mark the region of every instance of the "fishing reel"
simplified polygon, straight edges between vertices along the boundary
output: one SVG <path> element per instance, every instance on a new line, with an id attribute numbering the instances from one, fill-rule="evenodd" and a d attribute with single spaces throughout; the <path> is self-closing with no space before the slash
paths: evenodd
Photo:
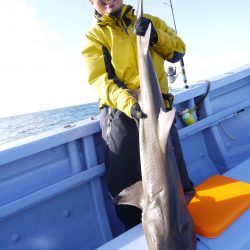
<path id="1" fill-rule="evenodd" d="M 177 78 L 179 74 L 177 74 L 176 70 L 176 66 L 174 69 L 172 66 L 169 66 L 167 70 L 167 75 L 169 79 L 170 84 L 173 84 Z"/>

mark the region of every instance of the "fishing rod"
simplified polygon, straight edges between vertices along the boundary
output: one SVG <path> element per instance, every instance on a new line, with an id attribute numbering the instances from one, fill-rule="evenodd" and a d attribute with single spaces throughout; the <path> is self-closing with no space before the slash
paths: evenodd
<path id="1" fill-rule="evenodd" d="M 181 71 L 183 77 L 183 81 L 185 85 L 185 88 L 189 88 L 188 84 L 187 83 L 187 79 L 186 75 L 184 62 L 183 57 L 180 61 Z M 172 2 L 173 1 L 169 0 L 170 4 L 166 2 L 162 3 L 171 7 L 172 16 L 174 24 L 174 27 L 177 35 L 177 29 L 176 25 L 174 12 Z M 173 68 L 173 67 L 170 66 L 169 68 L 169 72 L 168 74 L 172 80 L 173 81 L 175 80 L 178 75 L 176 77 L 176 72 Z"/>

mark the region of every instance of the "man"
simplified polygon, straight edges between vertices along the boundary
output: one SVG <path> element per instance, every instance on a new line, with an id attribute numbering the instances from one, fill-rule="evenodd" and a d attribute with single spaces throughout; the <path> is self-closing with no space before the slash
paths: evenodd
<path id="1" fill-rule="evenodd" d="M 141 179 L 140 161 L 139 152 L 139 138 L 137 124 L 138 120 L 146 117 L 133 94 L 140 86 L 137 60 L 136 35 L 144 35 L 149 24 L 152 24 L 150 39 L 151 53 L 164 101 L 169 109 L 171 105 L 170 95 L 168 95 L 168 88 L 167 77 L 164 70 L 164 60 L 174 63 L 181 59 L 184 55 L 185 51 L 185 45 L 175 31 L 169 27 L 160 19 L 150 15 L 137 19 L 131 6 L 123 4 L 123 0 L 89 0 L 95 9 L 95 17 L 97 22 L 86 35 L 86 45 L 82 53 L 86 66 L 88 77 L 88 82 L 93 88 L 99 97 L 100 121 L 105 148 L 105 162 L 107 170 L 107 180 L 110 193 L 114 197 L 121 191 Z M 189 191 L 193 190 L 193 184 L 189 179 L 182 153 L 180 144 L 176 128 L 173 126 L 171 130 L 171 136 L 173 143 L 179 171 L 184 191 Z M 130 206 L 124 206 L 120 205 L 115 207 L 118 216 L 128 229 L 141 222 L 141 211 L 137 208 Z"/>

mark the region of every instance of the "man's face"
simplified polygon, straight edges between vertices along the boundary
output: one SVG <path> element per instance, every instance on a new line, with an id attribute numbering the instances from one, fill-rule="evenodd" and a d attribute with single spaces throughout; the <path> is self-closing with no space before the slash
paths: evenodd
<path id="1" fill-rule="evenodd" d="M 123 4 L 123 0 L 89 0 L 89 2 L 93 5 L 97 12 L 101 15 L 114 13 L 120 10 L 121 9 Z"/>

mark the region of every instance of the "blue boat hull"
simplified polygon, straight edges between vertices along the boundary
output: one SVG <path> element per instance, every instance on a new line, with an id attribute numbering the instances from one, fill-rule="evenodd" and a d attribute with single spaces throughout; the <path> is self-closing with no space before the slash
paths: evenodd
<path id="1" fill-rule="evenodd" d="M 0 249 L 94 249 L 100 247 L 104 249 L 125 249 L 146 248 L 144 236 L 140 225 L 130 231 L 123 234 L 124 228 L 116 218 L 112 201 L 108 193 L 105 181 L 105 167 L 103 158 L 101 134 L 98 117 L 94 120 L 90 119 L 79 122 L 69 126 L 0 146 Z M 189 174 L 194 184 L 198 185 L 211 176 L 218 174 L 223 174 L 250 183 L 250 64 L 211 80 L 211 88 L 198 113 L 194 112 L 196 123 L 186 127 L 178 115 L 176 124 L 178 129 Z M 220 236 L 216 239 L 207 239 L 200 236 L 201 242 L 198 242 L 198 249 L 206 249 L 206 245 L 213 249 L 250 249 L 250 213 L 249 209 L 240 217 Z M 205 93 L 207 88 L 207 82 L 202 82 L 197 84 L 191 85 L 189 89 L 180 89 L 173 91 L 177 112 L 184 108 L 192 109 Z M 237 233 L 238 237 L 231 237 Z M 119 235 L 115 240 L 111 240 Z"/>

